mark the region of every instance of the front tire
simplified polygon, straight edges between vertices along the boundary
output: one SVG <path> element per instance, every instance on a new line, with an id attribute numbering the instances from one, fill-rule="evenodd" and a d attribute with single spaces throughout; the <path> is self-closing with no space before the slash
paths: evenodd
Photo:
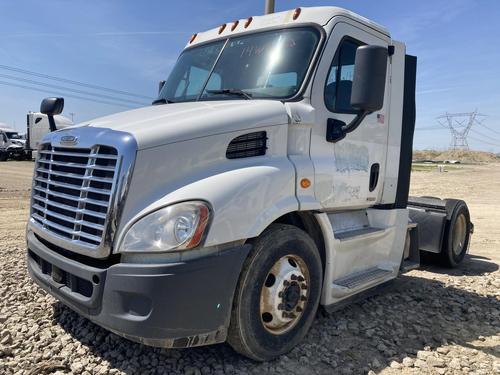
<path id="1" fill-rule="evenodd" d="M 267 361 L 289 351 L 301 341 L 308 331 L 314 320 L 320 299 L 323 276 L 321 257 L 313 240 L 303 231 L 291 225 L 273 224 L 256 239 L 252 249 L 243 266 L 235 294 L 227 341 L 239 353 L 258 361 Z"/>

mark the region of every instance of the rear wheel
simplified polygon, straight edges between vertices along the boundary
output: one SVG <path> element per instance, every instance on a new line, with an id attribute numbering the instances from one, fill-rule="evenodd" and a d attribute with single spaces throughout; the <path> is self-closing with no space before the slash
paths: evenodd
<path id="1" fill-rule="evenodd" d="M 262 361 L 270 360 L 287 352 L 297 345 L 306 334 L 314 319 L 320 299 L 323 272 L 320 255 L 313 240 L 303 231 L 291 225 L 273 224 L 257 239 L 243 267 L 235 295 L 227 342 L 238 352 L 255 360 Z"/>
<path id="2" fill-rule="evenodd" d="M 441 254 L 442 259 L 445 265 L 449 267 L 456 267 L 461 263 L 465 256 L 469 245 L 471 230 L 471 225 L 469 212 L 465 202 L 459 202 L 454 209 L 449 222 Z"/>
<path id="3" fill-rule="evenodd" d="M 9 153 L 5 152 L 0 151 L 0 161 L 6 161 L 8 158 L 8 154 Z"/>

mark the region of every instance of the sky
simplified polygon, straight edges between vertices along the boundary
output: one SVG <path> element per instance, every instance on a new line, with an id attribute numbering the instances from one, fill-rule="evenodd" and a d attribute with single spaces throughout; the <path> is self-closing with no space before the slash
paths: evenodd
<path id="1" fill-rule="evenodd" d="M 191 35 L 237 19 L 262 14 L 265 0 L 196 0 L 188 1 L 142 0 L 46 0 L 0 0 L 0 121 L 25 132 L 27 111 L 38 111 L 42 98 L 60 94 L 61 87 L 71 88 L 71 98 L 65 90 L 65 116 L 72 117 L 76 123 L 148 103 L 156 96 L 159 80 L 166 79 L 176 60 Z M 445 113 L 470 112 L 476 110 L 488 116 L 481 117 L 482 125 L 476 124 L 471 129 L 469 144 L 472 149 L 500 152 L 500 51 L 498 39 L 500 35 L 500 0 L 426 0 L 412 1 L 390 0 L 321 0 L 276 0 L 276 11 L 303 6 L 334 5 L 349 9 L 385 26 L 393 38 L 407 43 L 407 53 L 418 56 L 417 95 L 417 126 L 414 145 L 416 149 L 447 149 L 450 142 L 450 132 L 439 124 L 435 118 Z M 27 74 L 26 71 L 67 79 L 123 92 L 99 90 Z M 98 102 L 81 99 L 90 97 L 86 92 L 99 93 Z"/>

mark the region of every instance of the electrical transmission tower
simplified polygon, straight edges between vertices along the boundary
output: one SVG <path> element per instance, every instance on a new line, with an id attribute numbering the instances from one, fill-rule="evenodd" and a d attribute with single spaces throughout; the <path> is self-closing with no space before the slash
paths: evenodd
<path id="1" fill-rule="evenodd" d="M 469 150 L 467 139 L 471 127 L 476 123 L 481 124 L 480 117 L 484 117 L 485 115 L 479 113 L 476 109 L 474 112 L 468 113 L 446 113 L 438 117 L 437 118 L 438 123 L 449 130 L 451 134 L 450 150 Z"/>

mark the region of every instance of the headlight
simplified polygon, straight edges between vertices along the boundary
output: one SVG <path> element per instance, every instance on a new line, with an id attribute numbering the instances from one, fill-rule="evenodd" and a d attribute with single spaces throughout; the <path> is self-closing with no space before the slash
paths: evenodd
<path id="1" fill-rule="evenodd" d="M 135 223 L 128 231 L 120 247 L 119 252 L 159 252 L 188 249 L 194 248 L 199 245 L 203 237 L 210 218 L 210 210 L 206 203 L 199 201 L 191 201 L 177 204 L 160 209 L 144 217 Z"/>

